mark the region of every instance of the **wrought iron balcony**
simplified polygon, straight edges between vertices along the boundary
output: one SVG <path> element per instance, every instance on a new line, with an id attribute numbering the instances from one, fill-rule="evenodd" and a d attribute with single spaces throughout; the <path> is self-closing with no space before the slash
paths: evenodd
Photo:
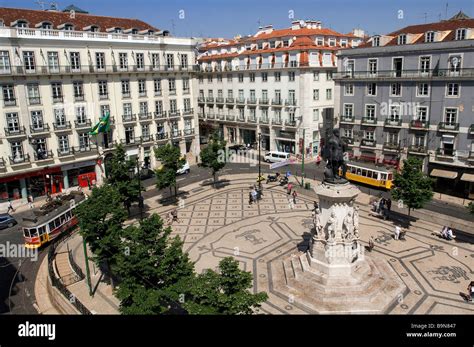
<path id="1" fill-rule="evenodd" d="M 231 97 L 227 97 L 226 99 L 226 103 L 230 104 L 234 104 L 235 102 L 235 98 Z"/>
<path id="2" fill-rule="evenodd" d="M 282 106 L 283 104 L 283 100 L 281 99 L 272 99 L 272 100 L 271 104 L 275 106 Z"/>
<path id="3" fill-rule="evenodd" d="M 245 98 L 243 97 L 237 97 L 236 99 L 236 103 L 239 104 L 245 104 Z"/>
<path id="4" fill-rule="evenodd" d="M 397 143 L 391 142 L 389 141 L 384 143 L 383 148 L 385 150 L 393 151 L 397 151 L 399 148 L 399 144 Z"/>
<path id="5" fill-rule="evenodd" d="M 398 118 L 399 119 L 393 118 L 394 119 L 388 118 L 387 118 L 384 123 L 384 126 L 387 127 L 397 127 L 397 128 L 402 126 L 402 119 Z"/>
<path id="6" fill-rule="evenodd" d="M 61 131 L 70 130 L 71 128 L 71 123 L 70 121 L 66 121 L 63 123 L 56 123 L 58 122 L 53 123 L 53 126 L 55 131 Z"/>
<path id="7" fill-rule="evenodd" d="M 343 115 L 341 118 L 340 123 L 353 123 L 355 122 L 355 118 L 353 114 L 352 116 L 347 115 Z"/>
<path id="8" fill-rule="evenodd" d="M 182 112 L 183 116 L 193 116 L 194 114 L 194 109 L 192 108 L 188 109 L 184 109 Z"/>
<path id="9" fill-rule="evenodd" d="M 198 118 L 201 119 L 205 119 L 205 114 L 203 113 L 198 113 Z"/>
<path id="10" fill-rule="evenodd" d="M 247 122 L 252 123 L 256 123 L 257 121 L 256 117 L 248 117 Z"/>
<path id="11" fill-rule="evenodd" d="M 9 160 L 11 165 L 16 165 L 28 163 L 30 162 L 30 158 L 29 154 L 25 154 L 21 155 L 9 156 Z"/>
<path id="12" fill-rule="evenodd" d="M 29 104 L 30 105 L 37 105 L 41 104 L 41 98 L 39 97 L 30 97 L 28 98 Z"/>
<path id="13" fill-rule="evenodd" d="M 22 136 L 26 135 L 26 129 L 24 126 L 20 126 L 18 127 L 14 127 L 4 128 L 5 132 L 5 135 L 8 137 Z"/>
<path id="14" fill-rule="evenodd" d="M 342 141 L 343 140 L 348 144 L 353 145 L 354 143 L 354 138 L 352 137 L 341 136 Z"/>
<path id="15" fill-rule="evenodd" d="M 181 112 L 178 110 L 170 110 L 168 113 L 168 117 L 171 118 L 176 118 L 181 116 Z"/>
<path id="16" fill-rule="evenodd" d="M 226 117 L 226 121 L 235 121 L 235 115 L 227 114 Z"/>
<path id="17" fill-rule="evenodd" d="M 269 118 L 267 117 L 260 117 L 259 122 L 261 124 L 269 124 Z"/>
<path id="18" fill-rule="evenodd" d="M 90 128 L 92 124 L 90 119 L 82 120 L 77 120 L 77 119 L 73 122 L 75 122 L 75 127 L 76 129 L 81 128 Z"/>
<path id="19" fill-rule="evenodd" d="M 124 114 L 126 115 L 122 115 L 123 123 L 127 123 L 136 122 L 137 118 L 135 114 Z"/>
<path id="20" fill-rule="evenodd" d="M 367 117 L 363 117 L 362 120 L 361 124 L 363 124 L 376 125 L 377 123 L 377 119 L 376 117 L 372 118 Z"/>
<path id="21" fill-rule="evenodd" d="M 223 104 L 224 102 L 224 98 L 222 97 L 217 97 L 216 99 L 216 103 Z"/>
<path id="22" fill-rule="evenodd" d="M 285 106 L 296 106 L 297 104 L 297 100 L 293 99 L 289 99 L 285 101 Z"/>
<path id="23" fill-rule="evenodd" d="M 376 140 L 366 139 L 362 139 L 361 142 L 361 146 L 372 147 L 376 147 Z"/>
<path id="24" fill-rule="evenodd" d="M 49 160 L 53 159 L 53 152 L 50 150 L 49 150 L 44 152 L 40 154 L 42 155 L 38 155 L 38 153 L 34 153 L 34 160 L 37 161 L 42 161 Z"/>
<path id="25" fill-rule="evenodd" d="M 294 120 L 285 120 L 285 126 L 296 127 L 296 121 Z"/>
<path id="26" fill-rule="evenodd" d="M 185 129 L 183 130 L 184 136 L 188 136 L 196 134 L 195 133 L 195 129 Z"/>
<path id="27" fill-rule="evenodd" d="M 147 112 L 143 113 L 139 113 L 138 116 L 139 120 L 142 121 L 147 121 L 152 119 L 153 117 L 153 116 L 152 112 Z"/>
<path id="28" fill-rule="evenodd" d="M 171 133 L 171 138 L 175 138 L 183 136 L 182 135 L 182 134 L 181 130 L 172 130 Z"/>
<path id="29" fill-rule="evenodd" d="M 203 96 L 199 96 L 198 98 L 198 102 L 201 103 L 205 103 L 205 97 Z"/>
<path id="30" fill-rule="evenodd" d="M 410 128 L 416 130 L 428 130 L 429 128 L 429 123 L 428 121 L 416 120 L 412 120 L 410 123 Z"/>
<path id="31" fill-rule="evenodd" d="M 85 153 L 89 153 L 95 150 L 97 150 L 97 146 L 91 143 L 87 144 L 89 145 L 85 145 L 74 147 L 72 149 L 75 155 Z"/>
<path id="32" fill-rule="evenodd" d="M 156 134 L 156 140 L 158 141 L 167 140 L 168 138 L 168 134 L 164 132 L 162 133 L 160 133 Z"/>
<path id="33" fill-rule="evenodd" d="M 268 105 L 269 103 L 269 99 L 267 98 L 263 98 L 259 99 L 259 104 L 264 105 Z"/>
<path id="34" fill-rule="evenodd" d="M 411 145 L 408 147 L 408 151 L 409 153 L 420 154 L 427 154 L 427 150 L 426 146 L 422 146 Z"/>
<path id="35" fill-rule="evenodd" d="M 282 120 L 280 119 L 272 119 L 272 125 L 282 125 Z"/>
<path id="36" fill-rule="evenodd" d="M 57 96 L 53 96 L 53 103 L 63 103 L 63 96 L 61 95 Z"/>
<path id="37" fill-rule="evenodd" d="M 255 98 L 248 98 L 247 100 L 247 104 L 249 104 L 256 105 L 257 103 L 257 99 Z"/>
<path id="38" fill-rule="evenodd" d="M 67 148 L 63 149 L 57 149 L 58 157 L 63 157 L 70 156 L 74 155 L 74 150 L 71 148 Z"/>
<path id="39" fill-rule="evenodd" d="M 156 120 L 162 120 L 166 118 L 167 116 L 167 112 L 165 111 L 161 112 L 154 112 L 154 116 Z"/>
<path id="40" fill-rule="evenodd" d="M 150 135 L 142 135 L 140 138 L 140 142 L 143 143 L 153 142 L 153 137 Z"/>
<path id="41" fill-rule="evenodd" d="M 4 99 L 4 105 L 5 107 L 12 106 L 16 106 L 16 99 L 14 98 L 10 98 L 8 99 Z"/>
<path id="42" fill-rule="evenodd" d="M 42 126 L 36 126 L 30 125 L 30 132 L 36 134 L 40 133 L 44 133 L 49 132 L 50 129 L 49 124 L 45 123 L 46 124 L 42 124 Z"/>
<path id="43" fill-rule="evenodd" d="M 438 126 L 438 131 L 453 132 L 459 132 L 459 123 L 449 122 L 440 122 Z"/>
<path id="44" fill-rule="evenodd" d="M 436 157 L 439 157 L 453 159 L 456 155 L 456 150 L 452 149 L 438 148 L 436 151 Z"/>
<path id="45" fill-rule="evenodd" d="M 214 103 L 215 100 L 214 97 L 207 97 L 206 100 L 207 103 Z"/>

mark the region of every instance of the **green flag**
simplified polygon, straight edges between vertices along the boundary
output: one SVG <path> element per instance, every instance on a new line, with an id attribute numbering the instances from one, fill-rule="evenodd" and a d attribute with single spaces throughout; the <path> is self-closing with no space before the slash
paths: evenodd
<path id="1" fill-rule="evenodd" d="M 110 112 L 108 112 L 91 130 L 89 133 L 91 135 L 96 135 L 100 133 L 104 133 L 109 132 L 110 128 Z"/>

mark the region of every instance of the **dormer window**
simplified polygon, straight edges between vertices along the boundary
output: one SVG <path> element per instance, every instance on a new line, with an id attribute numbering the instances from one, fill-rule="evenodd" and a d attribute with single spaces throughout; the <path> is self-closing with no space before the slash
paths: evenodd
<path id="1" fill-rule="evenodd" d="M 99 27 L 97 26 L 92 25 L 94 26 L 90 26 L 90 32 L 99 32 Z"/>
<path id="2" fill-rule="evenodd" d="M 263 49 L 263 43 L 262 42 L 258 43 L 258 46 L 257 46 L 259 50 Z"/>
<path id="3" fill-rule="evenodd" d="M 336 45 L 336 39 L 332 38 L 331 37 L 328 41 L 329 46 L 333 47 L 334 46 Z"/>
<path id="4" fill-rule="evenodd" d="M 324 44 L 324 39 L 322 37 L 318 37 L 316 40 L 316 44 L 319 46 L 323 46 Z"/>
<path id="5" fill-rule="evenodd" d="M 19 20 L 13 25 L 12 26 L 19 28 L 28 28 L 29 26 L 28 22 L 25 20 Z"/>
<path id="6" fill-rule="evenodd" d="M 398 37 L 398 45 L 403 45 L 407 44 L 407 35 L 405 34 L 400 34 Z"/>
<path id="7" fill-rule="evenodd" d="M 283 40 L 283 47 L 288 47 L 289 45 L 289 40 Z"/>
<path id="8" fill-rule="evenodd" d="M 276 46 L 276 42 L 274 41 L 270 41 L 270 48 L 275 48 Z"/>
<path id="9" fill-rule="evenodd" d="M 52 24 L 49 22 L 43 22 L 41 26 L 42 30 L 43 29 L 51 30 L 52 28 Z"/>
<path id="10" fill-rule="evenodd" d="M 4 21 L 0 19 L 0 27 L 4 27 Z"/>
<path id="11" fill-rule="evenodd" d="M 467 35 L 467 30 L 465 28 L 461 28 L 456 30 L 455 39 L 456 40 L 465 40 Z"/>
<path id="12" fill-rule="evenodd" d="M 67 31 L 74 31 L 74 26 L 71 24 L 65 24 L 64 26 L 64 30 Z"/>
<path id="13" fill-rule="evenodd" d="M 435 41 L 435 32 L 431 31 L 425 33 L 425 43 L 431 43 Z"/>
<path id="14" fill-rule="evenodd" d="M 341 39 L 340 42 L 341 47 L 347 47 L 347 40 L 345 39 Z"/>
<path id="15" fill-rule="evenodd" d="M 378 36 L 376 36 L 372 38 L 372 46 L 375 47 L 379 47 L 380 45 L 380 37 Z"/>

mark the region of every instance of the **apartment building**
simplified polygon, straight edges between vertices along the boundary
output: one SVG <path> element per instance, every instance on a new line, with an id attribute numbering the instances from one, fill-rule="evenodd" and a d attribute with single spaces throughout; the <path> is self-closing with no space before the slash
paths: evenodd
<path id="1" fill-rule="evenodd" d="M 344 34 L 323 27 L 320 21 L 293 21 L 290 28 L 282 29 L 274 29 L 271 25 L 260 29 L 253 36 L 239 37 L 232 39 L 211 39 L 200 45 L 198 60 L 200 71 L 197 84 L 200 131 L 203 135 L 216 130 L 220 131 L 230 144 L 255 144 L 260 133 L 263 148 L 267 150 L 277 150 L 299 155 L 303 153 L 303 142 L 306 155 L 317 156 L 320 152 L 321 142 L 325 134 L 323 124 L 330 130 L 333 116 L 334 102 L 334 83 L 332 76 L 336 70 L 337 62 L 336 51 L 345 47 L 356 47 L 363 40 L 352 33 Z"/>
<path id="2" fill-rule="evenodd" d="M 409 156 L 415 156 L 423 160 L 425 172 L 437 180 L 437 190 L 466 197 L 473 193 L 474 167 L 474 20 L 460 13 L 450 19 L 434 23 L 409 26 L 386 35 L 375 35 L 358 47 L 341 51 L 338 56 L 338 71 L 334 76 L 336 83 L 336 101 L 335 114 L 342 133 L 351 148 L 350 155 L 354 160 L 368 161 L 379 165 L 398 166 L 401 161 Z"/>
<path id="3" fill-rule="evenodd" d="M 170 142 L 181 148 L 182 153 L 194 158 L 199 154 L 197 115 L 194 111 L 193 73 L 196 58 L 194 52 L 197 42 L 193 39 L 172 37 L 167 33 L 139 20 L 98 16 L 74 8 L 63 12 L 0 8 L 0 85 L 2 99 L 0 103 L 0 202 L 9 199 L 24 199 L 30 194 L 35 196 L 59 192 L 66 188 L 104 179 L 107 156 L 117 143 L 122 143 L 130 157 L 138 158 L 141 165 L 154 167 L 153 147 Z M 94 136 L 89 135 L 91 128 L 108 112 L 111 119 L 111 132 Z"/>

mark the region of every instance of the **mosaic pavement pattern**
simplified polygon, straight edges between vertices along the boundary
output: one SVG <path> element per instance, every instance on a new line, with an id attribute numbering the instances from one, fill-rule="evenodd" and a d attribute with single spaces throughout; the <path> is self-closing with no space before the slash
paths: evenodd
<path id="1" fill-rule="evenodd" d="M 290 255 L 306 249 L 308 236 L 312 226 L 311 211 L 313 205 L 312 201 L 303 197 L 298 197 L 296 205 L 290 206 L 286 193 L 280 188 L 266 189 L 263 198 L 258 204 L 248 205 L 248 187 L 228 187 L 214 192 L 210 191 L 209 195 L 185 205 L 179 212 L 180 222 L 173 224 L 173 229 L 184 241 L 186 250 L 195 262 L 198 271 L 207 268 L 215 268 L 221 259 L 227 256 L 232 256 L 240 262 L 242 268 L 254 274 L 254 291 L 266 291 L 270 299 L 262 305 L 261 312 L 272 314 L 292 314 L 313 313 L 295 301 L 289 300 L 272 287 L 272 262 L 280 262 Z M 390 314 L 474 314 L 474 303 L 466 303 L 459 293 L 466 293 L 468 281 L 473 280 L 474 256 L 474 244 L 444 241 L 431 234 L 442 227 L 426 221 L 417 221 L 410 229 L 404 241 L 395 241 L 392 236 L 393 224 L 389 221 L 384 221 L 368 216 L 368 208 L 361 205 L 361 240 L 365 246 L 370 237 L 374 235 L 376 247 L 370 256 L 381 258 L 392 267 L 408 287 L 406 294 L 397 304 L 386 312 Z"/>

